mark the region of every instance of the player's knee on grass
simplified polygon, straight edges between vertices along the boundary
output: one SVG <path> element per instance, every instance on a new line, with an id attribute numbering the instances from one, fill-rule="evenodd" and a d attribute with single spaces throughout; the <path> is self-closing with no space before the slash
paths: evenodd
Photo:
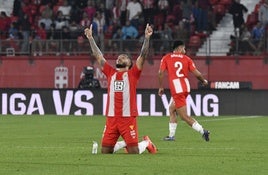
<path id="1" fill-rule="evenodd" d="M 128 146 L 127 149 L 128 153 L 131 154 L 139 154 L 139 151 L 138 146 Z"/>
<path id="2" fill-rule="evenodd" d="M 103 154 L 112 154 L 114 150 L 113 147 L 102 147 L 101 152 Z"/>

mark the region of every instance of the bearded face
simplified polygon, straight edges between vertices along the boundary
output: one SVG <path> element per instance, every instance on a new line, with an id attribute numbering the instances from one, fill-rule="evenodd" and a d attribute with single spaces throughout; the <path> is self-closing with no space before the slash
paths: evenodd
<path id="1" fill-rule="evenodd" d="M 116 66 L 116 68 L 126 68 L 127 66 L 127 64 L 125 63 L 117 63 Z"/>
<path id="2" fill-rule="evenodd" d="M 125 68 L 129 66 L 130 66 L 130 60 L 127 55 L 121 54 L 123 55 L 119 55 L 117 60 L 116 61 L 116 68 Z"/>

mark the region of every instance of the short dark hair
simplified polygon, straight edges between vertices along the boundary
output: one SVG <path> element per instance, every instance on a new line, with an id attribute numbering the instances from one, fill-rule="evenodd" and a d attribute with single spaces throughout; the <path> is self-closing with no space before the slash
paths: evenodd
<path id="1" fill-rule="evenodd" d="M 174 41 L 173 45 L 173 49 L 174 51 L 177 47 L 181 46 L 184 46 L 185 45 L 183 41 L 179 40 L 175 40 L 177 41 Z"/>

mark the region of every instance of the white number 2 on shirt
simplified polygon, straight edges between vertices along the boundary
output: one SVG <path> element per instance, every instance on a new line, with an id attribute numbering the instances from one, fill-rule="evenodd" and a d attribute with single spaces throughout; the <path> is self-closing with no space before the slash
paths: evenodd
<path id="1" fill-rule="evenodd" d="M 177 61 L 177 63 L 176 61 L 174 65 L 175 67 L 176 69 L 177 67 L 176 73 L 177 77 L 183 77 L 184 75 L 185 74 L 181 73 L 182 67 L 183 69 L 183 64 L 181 62 Z"/>
<path id="2" fill-rule="evenodd" d="M 174 66 L 176 67 L 174 68 L 177 68 L 176 72 L 176 76 L 178 77 L 177 79 L 173 79 L 173 82 L 176 93 L 180 93 L 183 92 L 182 86 L 179 78 L 184 76 L 183 72 L 182 74 L 181 71 L 183 67 L 183 64 L 182 63 L 178 61 L 179 62 L 175 62 Z"/>

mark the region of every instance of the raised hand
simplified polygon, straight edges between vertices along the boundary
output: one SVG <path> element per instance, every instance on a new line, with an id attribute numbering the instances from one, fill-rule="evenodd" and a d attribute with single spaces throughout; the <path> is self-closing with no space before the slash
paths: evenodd
<path id="1" fill-rule="evenodd" d="M 145 37 L 148 38 L 153 34 L 153 30 L 151 26 L 147 23 L 145 30 Z"/>
<path id="2" fill-rule="evenodd" d="M 85 35 L 89 40 L 92 36 L 92 25 L 91 23 L 90 27 L 85 29 L 84 32 Z"/>

